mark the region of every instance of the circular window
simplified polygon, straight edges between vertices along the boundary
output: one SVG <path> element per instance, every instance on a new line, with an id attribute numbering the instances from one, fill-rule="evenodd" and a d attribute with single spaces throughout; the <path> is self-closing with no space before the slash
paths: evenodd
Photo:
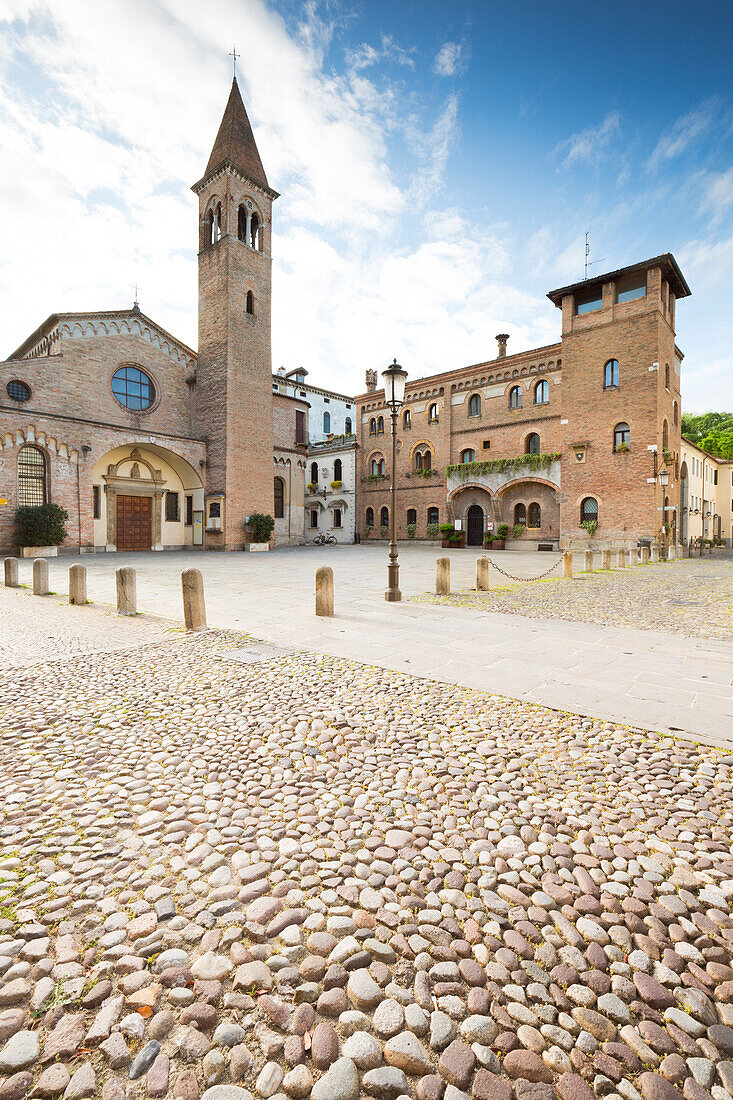
<path id="1" fill-rule="evenodd" d="M 31 399 L 31 389 L 27 384 L 19 380 L 11 380 L 6 387 L 6 392 L 11 399 L 20 402 L 25 402 Z"/>
<path id="2" fill-rule="evenodd" d="M 138 411 L 150 408 L 155 400 L 155 388 L 151 379 L 139 368 L 128 366 L 117 370 L 113 376 L 112 383 L 112 389 L 115 396 L 121 405 L 133 411 Z"/>

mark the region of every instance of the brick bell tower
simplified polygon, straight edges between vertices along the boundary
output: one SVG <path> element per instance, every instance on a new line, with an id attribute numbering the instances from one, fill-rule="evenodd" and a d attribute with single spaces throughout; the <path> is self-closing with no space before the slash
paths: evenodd
<path id="1" fill-rule="evenodd" d="M 191 188 L 199 200 L 199 250 L 198 254 L 199 330 L 195 412 L 196 431 L 207 440 L 207 467 L 204 524 L 206 549 L 241 550 L 245 541 L 245 518 L 253 513 L 273 514 L 273 434 L 271 358 L 271 208 L 279 193 L 270 189 L 235 77 L 222 120 L 203 178 Z"/>

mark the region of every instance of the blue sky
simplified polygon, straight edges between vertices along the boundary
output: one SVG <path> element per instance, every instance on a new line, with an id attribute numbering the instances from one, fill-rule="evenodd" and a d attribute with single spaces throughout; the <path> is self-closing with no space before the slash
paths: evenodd
<path id="1" fill-rule="evenodd" d="M 0 205 L 5 215 L 4 249 L 0 253 L 0 312 L 7 354 L 52 311 L 120 308 L 131 301 L 131 283 L 140 282 L 142 309 L 188 343 L 196 344 L 196 202 L 188 187 L 202 173 L 228 93 L 231 43 L 242 53 L 238 76 L 270 181 L 282 194 L 275 207 L 273 366 L 306 366 L 315 380 L 350 393 L 362 390 L 364 370 L 398 358 L 414 376 L 492 358 L 497 331 L 510 332 L 509 351 L 550 343 L 559 337 L 559 314 L 545 297 L 547 290 L 583 276 L 584 231 L 590 230 L 594 274 L 672 250 L 694 292 L 678 309 L 678 343 L 684 352 L 683 403 L 690 410 L 733 408 L 731 333 L 733 261 L 733 113 L 730 58 L 733 18 L 729 4 L 663 1 L 647 4 L 422 2 L 312 3 L 210 0 L 205 13 L 195 0 L 4 0 L 0 22 Z"/>

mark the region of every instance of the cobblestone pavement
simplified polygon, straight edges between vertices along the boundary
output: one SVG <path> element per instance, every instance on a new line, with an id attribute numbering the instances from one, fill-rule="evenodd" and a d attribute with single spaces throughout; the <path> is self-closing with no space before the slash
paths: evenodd
<path id="1" fill-rule="evenodd" d="M 733 1093 L 733 852 L 732 756 L 616 725 L 320 655 L 286 653 L 259 664 L 246 636 L 216 631 L 14 669 L 2 675 L 0 800 L 0 1097 L 207 1097 L 207 1100 L 410 1098 L 424 1100 L 592 1100 L 594 1094 L 636 1100 L 727 1100 Z M 62 629 L 88 631 L 97 611 L 87 607 Z"/>
<path id="2" fill-rule="evenodd" d="M 490 591 L 461 590 L 449 596 L 422 595 L 414 598 L 418 602 L 525 615 L 535 618 L 588 622 L 612 626 L 660 630 L 699 638 L 728 639 L 733 635 L 733 559 L 729 555 L 714 558 L 683 560 L 667 564 L 637 566 L 627 570 L 588 574 L 576 574 L 571 582 L 555 575 L 543 581 L 510 582 L 490 567 Z M 494 553 L 488 557 L 511 572 L 511 557 Z"/>
<path id="3" fill-rule="evenodd" d="M 28 593 L 21 590 L 3 588 L 0 603 L 0 667 L 7 668 L 72 657 L 79 654 L 136 647 L 182 631 L 181 628 L 141 616 L 121 617 L 109 608 L 87 615 L 87 609 L 71 607 L 67 598 L 50 596 L 43 599 L 30 599 Z"/>

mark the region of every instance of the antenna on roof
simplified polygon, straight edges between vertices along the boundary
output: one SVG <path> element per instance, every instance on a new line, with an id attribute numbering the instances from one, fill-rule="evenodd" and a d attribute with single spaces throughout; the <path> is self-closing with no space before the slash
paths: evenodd
<path id="1" fill-rule="evenodd" d="M 585 236 L 585 257 L 584 276 L 584 280 L 588 280 L 588 268 L 603 261 L 604 257 L 594 261 L 590 261 L 590 231 L 586 231 Z"/>
<path id="2" fill-rule="evenodd" d="M 236 81 L 236 74 L 237 76 L 236 67 L 236 63 L 239 56 L 236 51 L 236 46 L 233 46 L 233 50 L 228 55 L 233 58 L 233 77 Z"/>

